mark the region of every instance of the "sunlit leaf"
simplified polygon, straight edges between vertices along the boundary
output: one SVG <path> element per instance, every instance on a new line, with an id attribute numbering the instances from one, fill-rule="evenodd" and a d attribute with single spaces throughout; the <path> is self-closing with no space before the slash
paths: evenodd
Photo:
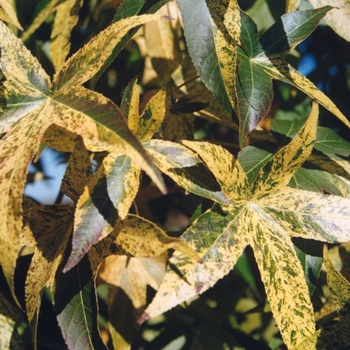
<path id="1" fill-rule="evenodd" d="M 78 349 L 107 349 L 102 341 L 98 330 L 97 319 L 97 300 L 94 283 L 94 277 L 97 266 L 91 266 L 88 258 L 86 255 L 75 267 L 66 273 L 57 275 L 54 296 L 54 305 L 58 323 L 61 329 L 63 337 L 67 345 L 69 350 Z"/>
<path id="2" fill-rule="evenodd" d="M 180 239 L 168 236 L 164 231 L 153 223 L 141 217 L 135 215 L 129 214 L 126 219 L 121 222 L 116 228 L 118 234 L 115 243 L 127 254 L 136 257 L 151 257 L 163 254 L 163 253 L 169 249 L 174 249 L 180 252 L 188 258 L 192 259 L 196 262 L 200 262 L 200 257 Z"/>
<path id="3" fill-rule="evenodd" d="M 4 21 L 17 27 L 18 29 L 23 30 L 23 29 L 18 20 L 14 7 L 13 1 L 11 0 L 0 0 L 0 19 Z"/>
<path id="4" fill-rule="evenodd" d="M 199 75 L 205 84 L 231 117 L 233 108 L 235 104 L 234 87 L 235 79 L 235 61 L 237 48 L 240 32 L 240 17 L 238 5 L 235 0 L 226 0 L 220 3 L 210 0 L 208 1 L 202 0 L 194 2 L 182 0 L 177 1 L 181 13 L 184 27 L 184 31 L 187 45 L 190 55 Z"/>
<path id="5" fill-rule="evenodd" d="M 253 249 L 270 305 L 283 339 L 288 348 L 298 349 L 300 344 L 308 344 L 314 347 L 317 340 L 312 306 L 303 268 L 297 256 L 291 237 L 300 237 L 330 242 L 343 242 L 349 240 L 349 199 L 293 189 L 287 187 L 290 178 L 307 158 L 316 139 L 317 120 L 318 108 L 315 102 L 310 116 L 305 124 L 290 143 L 277 152 L 260 170 L 253 184 L 249 183 L 244 171 L 237 171 L 238 160 L 231 171 L 232 178 L 239 184 L 231 187 L 236 193 L 236 201 L 231 205 L 220 207 L 216 206 L 202 215 L 187 229 L 182 237 L 197 253 L 203 259 L 203 264 L 197 264 L 175 253 L 171 259 L 170 264 L 163 281 L 154 299 L 143 315 L 140 321 L 153 317 L 206 290 L 231 270 L 246 246 L 250 245 Z M 202 158 L 217 177 L 223 179 L 224 171 L 217 170 L 220 166 L 219 160 L 213 163 L 214 158 L 209 146 L 201 147 L 201 143 L 187 143 L 190 147 L 195 145 Z M 229 171 L 226 165 L 221 165 L 222 170 Z M 300 329 L 295 330 L 295 324 L 302 325 Z M 281 169 L 288 175 L 281 176 Z"/>
<path id="6" fill-rule="evenodd" d="M 56 9 L 56 13 L 52 31 L 51 34 L 51 38 L 50 49 L 53 63 L 57 72 L 65 61 L 70 49 L 70 38 L 71 32 L 74 27 L 78 21 L 78 17 L 80 9 L 83 3 L 83 0 L 68 0 L 59 4 Z"/>
<path id="7" fill-rule="evenodd" d="M 349 42 L 350 42 L 350 3 L 346 0 L 309 0 L 310 3 L 316 8 L 323 6 L 330 5 L 335 8 L 326 15 L 325 20 L 330 27 L 340 36 Z"/>

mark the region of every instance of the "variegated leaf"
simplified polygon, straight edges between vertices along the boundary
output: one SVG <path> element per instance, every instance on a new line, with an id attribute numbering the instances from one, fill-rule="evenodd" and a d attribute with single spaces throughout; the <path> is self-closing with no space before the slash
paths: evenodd
<path id="1" fill-rule="evenodd" d="M 247 238 L 239 234 L 236 228 L 237 221 L 240 213 L 239 208 L 234 208 L 231 212 L 226 215 L 210 210 L 200 216 L 185 232 L 181 238 L 191 248 L 195 250 L 204 263 L 200 264 L 186 256 L 175 252 L 170 261 L 170 265 L 153 301 L 147 308 L 141 320 L 143 320 L 157 316 L 179 304 L 203 292 L 212 286 L 232 269 L 239 257 L 243 252 L 248 243 Z"/>
<path id="2" fill-rule="evenodd" d="M 232 115 L 233 106 L 235 105 L 234 85 L 237 44 L 239 40 L 240 30 L 240 21 L 239 8 L 236 0 L 227 0 L 219 2 L 211 0 L 202 0 L 194 2 L 183 0 L 178 0 L 177 2 L 181 12 L 186 40 L 188 49 L 195 67 L 198 73 L 205 84 L 218 100 L 230 116 Z"/>
<path id="3" fill-rule="evenodd" d="M 51 35 L 50 49 L 53 63 L 56 71 L 59 70 L 65 61 L 69 53 L 70 47 L 70 37 L 72 29 L 74 28 L 78 21 L 78 17 L 80 9 L 83 4 L 83 0 L 68 0 L 59 4 L 56 9 L 56 14 Z"/>
<path id="4" fill-rule="evenodd" d="M 65 205 L 56 205 L 52 206 L 38 206 L 25 210 L 24 217 L 25 226 L 21 236 L 21 243 L 34 247 L 34 254 L 32 258 L 26 278 L 25 293 L 26 310 L 29 323 L 31 328 L 34 344 L 36 344 L 37 325 L 39 314 L 43 290 L 45 286 L 53 287 L 56 273 L 72 232 L 73 224 L 73 217 L 74 207 Z"/>
<path id="5" fill-rule="evenodd" d="M 227 204 L 231 203 L 230 199 L 220 190 L 220 186 L 218 184 L 212 177 L 196 154 L 195 154 L 183 146 L 169 141 L 157 140 L 152 140 L 149 142 L 143 144 L 144 146 L 151 156 L 155 165 L 165 174 L 172 178 L 176 183 L 187 191 L 203 197 L 208 198 L 223 204 Z"/>

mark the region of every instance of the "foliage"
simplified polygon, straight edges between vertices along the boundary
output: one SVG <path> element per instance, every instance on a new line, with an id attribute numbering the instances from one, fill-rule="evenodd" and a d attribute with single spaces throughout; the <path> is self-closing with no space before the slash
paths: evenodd
<path id="1" fill-rule="evenodd" d="M 233 0 L 159 1 L 133 0 L 99 2 L 75 0 L 37 2 L 33 8 L 25 1 L 1 0 L 0 5 L 0 144 L 0 214 L 1 220 L 0 349 L 48 348 L 59 349 L 158 349 L 166 347 L 254 349 L 343 349 L 349 346 L 349 333 L 350 145 L 345 136 L 350 122 L 322 88 L 292 66 L 304 53 L 296 47 L 313 34 L 323 17 L 349 49 L 349 3 L 344 0 L 337 0 L 337 9 L 330 6 L 331 1 L 309 1 L 315 8 L 302 9 L 303 1 L 287 1 L 283 9 L 264 0 L 246 2 Z M 47 147 L 60 152 L 67 164 L 56 203 L 40 203 L 24 194 L 30 181 L 29 165 L 40 167 L 40 156 Z M 170 212 L 178 214 L 175 224 L 166 223 Z M 188 215 L 184 217 L 174 200 L 182 203 Z M 264 12 L 274 19 L 267 30 Z M 209 133 L 223 129 L 228 138 Z M 350 83 L 342 88 L 349 93 Z"/>

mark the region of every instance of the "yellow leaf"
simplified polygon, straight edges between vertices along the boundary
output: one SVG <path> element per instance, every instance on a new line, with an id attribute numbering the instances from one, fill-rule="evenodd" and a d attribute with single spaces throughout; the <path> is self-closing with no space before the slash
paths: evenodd
<path id="1" fill-rule="evenodd" d="M 284 341 L 288 348 L 293 348 L 298 349 L 298 345 L 311 336 L 315 331 L 315 325 L 313 313 L 313 308 L 301 264 L 295 252 L 293 244 L 291 240 L 286 234 L 283 228 L 272 217 L 256 204 L 250 203 L 245 207 L 244 214 L 240 216 L 239 228 L 248 238 L 253 249 L 255 258 L 258 265 L 261 276 L 271 308 Z M 297 329 L 294 325 L 298 325 Z"/>
<path id="2" fill-rule="evenodd" d="M 165 88 L 164 85 L 161 90 L 152 97 L 149 101 L 142 115 L 139 119 L 139 126 L 138 131 L 136 134 L 140 140 L 144 142 L 150 140 L 154 134 L 160 127 L 164 118 L 165 114 L 165 99 L 166 95 Z"/>
<path id="3" fill-rule="evenodd" d="M 139 106 L 140 90 L 137 83 L 137 79 L 135 79 L 128 85 L 127 89 L 130 89 L 130 99 L 127 98 L 127 101 L 122 100 L 122 105 L 121 107 L 123 111 L 127 117 L 128 121 L 128 126 L 132 132 L 136 135 L 139 131 L 140 127 L 140 125 Z"/>
<path id="4" fill-rule="evenodd" d="M 4 350 L 10 350 L 10 346 L 11 338 L 15 328 L 15 322 L 11 318 L 6 316 L 2 314 L 0 314 L 0 348 Z"/>
<path id="5" fill-rule="evenodd" d="M 106 60 L 112 53 L 115 47 L 129 30 L 139 25 L 145 24 L 145 23 L 162 19 L 160 15 L 149 15 L 145 14 L 141 16 L 135 16 L 122 19 L 112 24 L 93 38 L 82 48 L 67 60 L 61 68 L 55 75 L 53 81 L 53 90 L 58 90 L 64 86 L 66 88 L 80 86 L 94 76 L 100 69 Z"/>
<path id="6" fill-rule="evenodd" d="M 180 239 L 168 236 L 164 231 L 153 223 L 145 219 L 135 215 L 130 214 L 115 228 L 118 232 L 118 233 L 115 243 L 127 254 L 136 257 L 151 257 L 163 254 L 165 252 L 169 249 L 174 249 L 197 262 L 201 261 L 200 257 Z"/>
<path id="7" fill-rule="evenodd" d="M 220 185 L 224 193 L 230 199 L 234 201 L 245 199 L 247 195 L 248 179 L 243 169 L 237 160 L 235 160 L 234 156 L 225 149 L 218 145 L 216 145 L 206 142 L 197 142 L 183 141 L 182 143 L 197 153 L 207 165 Z"/>
<path id="8" fill-rule="evenodd" d="M 283 62 L 275 60 L 271 60 L 272 64 L 266 65 L 265 61 L 264 68 L 266 71 L 272 78 L 280 80 L 288 83 L 294 86 L 301 91 L 313 99 L 316 99 L 321 105 L 327 109 L 346 125 L 346 126 L 350 128 L 350 122 L 331 100 L 321 91 L 308 79 L 304 76 L 298 71 L 289 65 L 287 65 Z"/>
<path id="9" fill-rule="evenodd" d="M 309 0 L 315 9 L 316 8 L 329 5 L 335 7 L 325 16 L 325 20 L 330 27 L 340 36 L 349 42 L 350 42 L 350 2 L 347 0 Z"/>
<path id="10" fill-rule="evenodd" d="M 168 74 L 172 72 L 179 64 L 182 55 L 180 50 L 179 43 L 178 32 L 180 23 L 178 19 L 180 14 L 175 2 L 172 2 L 165 5 L 158 10 L 157 14 L 166 15 L 171 15 L 169 16 L 175 20 L 151 22 L 145 24 L 144 29 L 144 33 L 147 49 L 147 55 L 151 60 L 153 68 L 157 73 L 160 78 L 164 78 Z"/>
<path id="11" fill-rule="evenodd" d="M 51 34 L 51 38 L 50 49 L 53 63 L 56 71 L 59 70 L 65 61 L 70 49 L 70 38 L 71 32 L 74 27 L 78 21 L 79 11 L 83 3 L 83 0 L 66 0 L 58 5 L 56 9 L 56 14 Z"/>
<path id="12" fill-rule="evenodd" d="M 23 30 L 23 29 L 18 20 L 16 12 L 14 6 L 14 1 L 12 0 L 0 0 L 0 19 L 4 21 L 17 27 L 18 29 Z"/>
<path id="13" fill-rule="evenodd" d="M 305 124 L 289 144 L 278 151 L 264 167 L 260 170 L 258 175 L 251 188 L 252 194 L 254 198 L 258 198 L 261 196 L 265 196 L 270 193 L 278 191 L 287 185 L 294 174 L 306 160 L 310 155 L 316 140 L 318 113 L 318 103 L 313 100 L 312 110 Z"/>
<path id="14" fill-rule="evenodd" d="M 286 13 L 296 11 L 298 9 L 300 2 L 300 0 L 287 0 L 286 3 L 286 11 L 285 11 Z"/>

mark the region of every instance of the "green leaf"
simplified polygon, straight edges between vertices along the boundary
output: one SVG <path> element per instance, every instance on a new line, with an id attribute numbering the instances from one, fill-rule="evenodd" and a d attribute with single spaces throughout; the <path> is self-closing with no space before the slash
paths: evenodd
<path id="1" fill-rule="evenodd" d="M 290 181 L 289 186 L 300 189 L 311 191 L 320 192 L 324 192 L 336 195 L 345 197 L 350 198 L 350 182 L 347 180 L 335 174 L 324 171 L 312 169 L 300 168 Z"/>
<path id="2" fill-rule="evenodd" d="M 323 127 L 319 127 L 317 131 L 317 137 L 316 142 L 314 148 L 321 152 L 325 154 L 333 154 L 342 156 L 347 157 L 350 155 L 350 142 L 347 141 L 340 137 L 337 133 L 332 130 L 328 128 Z"/>
<path id="3" fill-rule="evenodd" d="M 319 22 L 332 7 L 330 6 L 326 6 L 315 10 L 311 10 L 297 11 L 285 14 L 264 33 L 260 39 L 261 45 L 264 51 L 264 54 L 270 58 L 284 57 L 286 55 L 295 47 L 309 36 L 316 28 Z"/>
<path id="4" fill-rule="evenodd" d="M 103 343 L 99 334 L 97 322 L 97 301 L 94 283 L 94 276 L 96 267 L 91 266 L 88 258 L 86 255 L 73 269 L 64 274 L 58 274 L 56 281 L 56 286 L 54 294 L 54 305 L 58 323 L 61 329 L 63 337 L 67 345 L 69 350 L 78 349 L 108 349 Z"/>
<path id="5" fill-rule="evenodd" d="M 231 116 L 235 102 L 234 90 L 234 83 L 237 45 L 240 33 L 240 28 L 239 9 L 236 0 L 227 0 L 219 3 L 212 0 L 202 0 L 194 2 L 183 0 L 176 0 L 181 12 L 187 46 L 194 65 L 203 82 L 224 108 L 227 113 Z"/>
<path id="6" fill-rule="evenodd" d="M 238 71 L 236 79 L 237 98 L 239 102 L 236 107 L 236 112 L 239 117 L 240 137 L 240 146 L 243 147 L 245 137 L 252 131 L 267 113 L 271 105 L 273 96 L 272 91 L 272 79 L 277 79 L 293 85 L 321 104 L 335 115 L 350 128 L 350 123 L 329 98 L 305 77 L 286 63 L 283 58 L 288 52 L 312 32 L 320 20 L 331 7 L 326 7 L 320 9 L 294 12 L 285 15 L 268 30 L 259 40 L 256 25 L 247 14 L 241 11 L 241 45 L 238 50 Z"/>

